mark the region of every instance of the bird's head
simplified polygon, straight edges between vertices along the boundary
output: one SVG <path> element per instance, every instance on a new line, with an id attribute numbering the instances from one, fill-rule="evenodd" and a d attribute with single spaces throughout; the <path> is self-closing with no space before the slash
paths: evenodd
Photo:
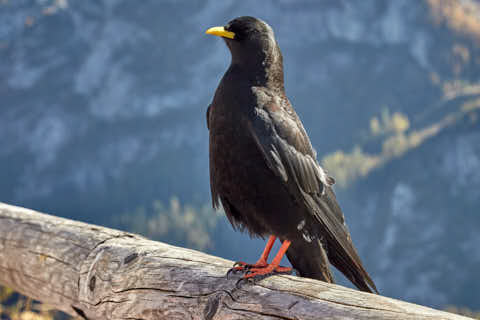
<path id="1" fill-rule="evenodd" d="M 248 16 L 244 16 L 233 19 L 224 26 L 210 28 L 205 33 L 218 36 L 224 39 L 232 55 L 232 63 L 243 65 L 262 66 L 267 67 L 274 64 L 282 63 L 282 57 L 276 41 L 274 35 L 272 28 L 265 22 L 256 18 Z"/>

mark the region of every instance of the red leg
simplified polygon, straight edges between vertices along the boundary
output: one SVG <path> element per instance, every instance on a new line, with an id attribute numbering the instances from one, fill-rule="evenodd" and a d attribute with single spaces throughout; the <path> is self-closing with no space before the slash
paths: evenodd
<path id="1" fill-rule="evenodd" d="M 253 268 L 260 268 L 267 267 L 268 263 L 268 257 L 274 244 L 276 240 L 276 236 L 270 236 L 265 247 L 263 252 L 258 260 L 255 264 L 249 264 L 240 261 L 235 263 L 234 266 L 229 272 L 231 271 L 235 272 L 247 270 Z"/>
<path id="2" fill-rule="evenodd" d="M 243 278 L 252 278 L 256 276 L 263 275 L 268 275 L 274 273 L 287 273 L 291 272 L 292 268 L 286 267 L 280 267 L 280 263 L 284 255 L 289 247 L 291 243 L 289 240 L 285 240 L 282 245 L 277 254 L 271 263 L 264 267 L 260 268 L 252 267 L 248 272 Z"/>
<path id="3" fill-rule="evenodd" d="M 276 237 L 274 236 L 270 236 L 265 247 L 263 252 L 256 264 L 260 264 L 267 265 L 267 263 L 268 257 L 274 244 L 276 240 Z"/>

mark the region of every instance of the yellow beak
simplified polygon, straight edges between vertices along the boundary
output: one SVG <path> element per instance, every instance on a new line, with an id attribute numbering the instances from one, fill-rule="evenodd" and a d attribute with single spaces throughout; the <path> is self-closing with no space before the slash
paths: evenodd
<path id="1" fill-rule="evenodd" d="M 228 31 L 226 31 L 224 27 L 211 27 L 213 28 L 209 28 L 206 32 L 206 34 L 210 34 L 212 35 L 219 36 L 231 39 L 234 39 L 235 35 L 235 33 Z"/>

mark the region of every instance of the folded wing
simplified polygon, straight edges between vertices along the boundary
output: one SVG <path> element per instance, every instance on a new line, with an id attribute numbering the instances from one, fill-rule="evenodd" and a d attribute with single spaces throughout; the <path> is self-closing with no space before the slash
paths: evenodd
<path id="1" fill-rule="evenodd" d="M 311 229 L 320 230 L 315 236 L 322 239 L 330 262 L 357 286 L 361 290 L 370 292 L 377 291 L 373 282 L 364 268 L 353 244 L 341 210 L 337 202 L 331 186 L 334 182 L 319 165 L 316 159 L 316 154 L 300 121 L 286 98 L 281 100 L 272 96 L 271 99 L 258 99 L 265 102 L 254 111 L 258 114 L 250 119 L 245 119 L 248 130 L 265 159 L 266 164 L 287 187 L 290 193 L 301 203 L 305 206 L 318 225 Z"/>

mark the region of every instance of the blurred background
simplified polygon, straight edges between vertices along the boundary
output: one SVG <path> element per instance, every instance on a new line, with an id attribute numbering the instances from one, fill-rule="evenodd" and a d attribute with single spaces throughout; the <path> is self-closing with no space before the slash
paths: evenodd
<path id="1" fill-rule="evenodd" d="M 82 221 L 123 229 L 176 245 L 193 248 L 234 260 L 256 260 L 265 242 L 233 231 L 223 214 L 211 210 L 208 165 L 208 133 L 204 115 L 218 83 L 229 64 L 229 52 L 221 39 L 203 34 L 208 27 L 222 25 L 238 15 L 254 15 L 272 25 L 284 57 L 286 91 L 307 129 L 320 161 L 337 180 L 336 190 L 354 241 L 367 268 L 383 295 L 439 308 L 451 306 L 480 310 L 480 125 L 480 3 L 472 0 L 253 1 L 134 1 L 0 0 L 0 201 Z M 3 289 L 4 296 L 14 303 L 8 289 Z"/>

